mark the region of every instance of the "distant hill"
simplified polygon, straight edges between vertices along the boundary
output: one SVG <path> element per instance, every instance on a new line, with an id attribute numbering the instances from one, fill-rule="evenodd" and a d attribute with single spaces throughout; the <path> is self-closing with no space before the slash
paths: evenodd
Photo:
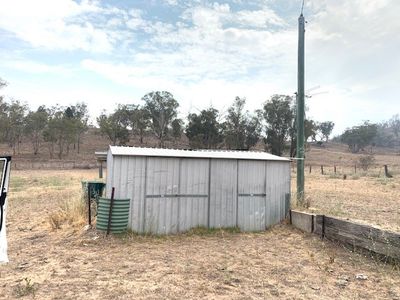
<path id="1" fill-rule="evenodd" d="M 23 140 L 19 147 L 19 152 L 13 158 L 13 167 L 17 169 L 59 169 L 82 168 L 95 168 L 97 164 L 94 154 L 95 151 L 106 151 L 110 143 L 108 139 L 100 134 L 99 129 L 93 127 L 83 135 L 79 154 L 71 144 L 68 154 L 64 155 L 61 160 L 56 158 L 50 159 L 48 147 L 47 143 L 42 143 L 38 154 L 34 155 L 29 141 Z M 350 166 L 357 162 L 362 154 L 374 154 L 375 158 L 377 164 L 400 165 L 400 150 L 398 147 L 394 148 L 379 148 L 375 147 L 366 149 L 366 151 L 355 154 L 350 153 L 347 146 L 343 144 L 329 142 L 320 146 L 316 144 L 309 144 L 306 153 L 306 165 L 325 165 L 330 166 L 337 165 Z M 132 138 L 128 144 L 129 146 L 157 147 L 157 140 L 150 134 L 145 137 L 143 145 L 137 137 Z M 171 140 L 166 142 L 166 147 L 180 149 L 189 147 L 188 139 L 184 136 L 179 140 Z M 0 144 L 0 155 L 12 155 L 12 149 L 6 144 Z M 255 149 L 263 151 L 263 144 L 259 143 Z"/>

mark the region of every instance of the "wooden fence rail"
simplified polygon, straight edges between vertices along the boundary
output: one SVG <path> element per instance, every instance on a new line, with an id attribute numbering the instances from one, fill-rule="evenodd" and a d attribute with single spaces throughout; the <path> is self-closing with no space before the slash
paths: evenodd
<path id="1" fill-rule="evenodd" d="M 291 224 L 295 227 L 300 229 L 303 231 L 316 234 L 324 238 L 342 243 L 356 248 L 360 248 L 388 257 L 398 260 L 400 260 L 400 233 L 397 233 L 379 229 L 368 225 L 354 223 L 354 222 L 329 216 L 314 214 L 291 210 L 290 215 Z"/>

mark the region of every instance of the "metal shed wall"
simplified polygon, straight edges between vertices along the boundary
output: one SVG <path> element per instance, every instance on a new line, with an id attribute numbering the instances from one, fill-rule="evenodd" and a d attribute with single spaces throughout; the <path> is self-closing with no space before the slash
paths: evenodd
<path id="1" fill-rule="evenodd" d="M 109 151 L 107 162 L 107 197 L 111 196 L 111 187 L 115 187 L 115 198 L 131 198 L 129 228 L 137 232 L 144 233 L 166 234 L 186 231 L 194 227 L 201 226 L 213 228 L 238 226 L 245 231 L 258 231 L 280 222 L 285 216 L 289 209 L 290 191 L 290 165 L 288 161 L 243 160 L 211 158 L 182 158 L 110 155 Z"/>

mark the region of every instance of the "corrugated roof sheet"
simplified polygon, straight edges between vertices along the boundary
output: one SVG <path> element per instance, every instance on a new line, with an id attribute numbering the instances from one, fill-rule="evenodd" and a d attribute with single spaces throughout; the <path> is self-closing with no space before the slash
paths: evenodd
<path id="1" fill-rule="evenodd" d="M 198 158 L 210 158 L 233 159 L 261 160 L 276 161 L 290 161 L 289 159 L 270 154 L 265 152 L 245 151 L 212 150 L 188 150 L 174 149 L 152 148 L 132 147 L 114 146 L 110 146 L 110 150 L 112 155 L 121 156 L 142 156 L 165 157 L 175 157 Z"/>

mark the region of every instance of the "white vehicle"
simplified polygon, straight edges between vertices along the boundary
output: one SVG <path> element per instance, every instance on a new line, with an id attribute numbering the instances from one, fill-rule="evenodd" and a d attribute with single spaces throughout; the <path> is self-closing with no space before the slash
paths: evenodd
<path id="1" fill-rule="evenodd" d="M 11 156 L 4 156 L 0 158 L 0 180 L 1 178 L 0 187 L 0 264 L 8 262 L 7 250 L 6 227 L 7 200 L 7 194 L 8 190 L 10 173 L 11 163 Z"/>

